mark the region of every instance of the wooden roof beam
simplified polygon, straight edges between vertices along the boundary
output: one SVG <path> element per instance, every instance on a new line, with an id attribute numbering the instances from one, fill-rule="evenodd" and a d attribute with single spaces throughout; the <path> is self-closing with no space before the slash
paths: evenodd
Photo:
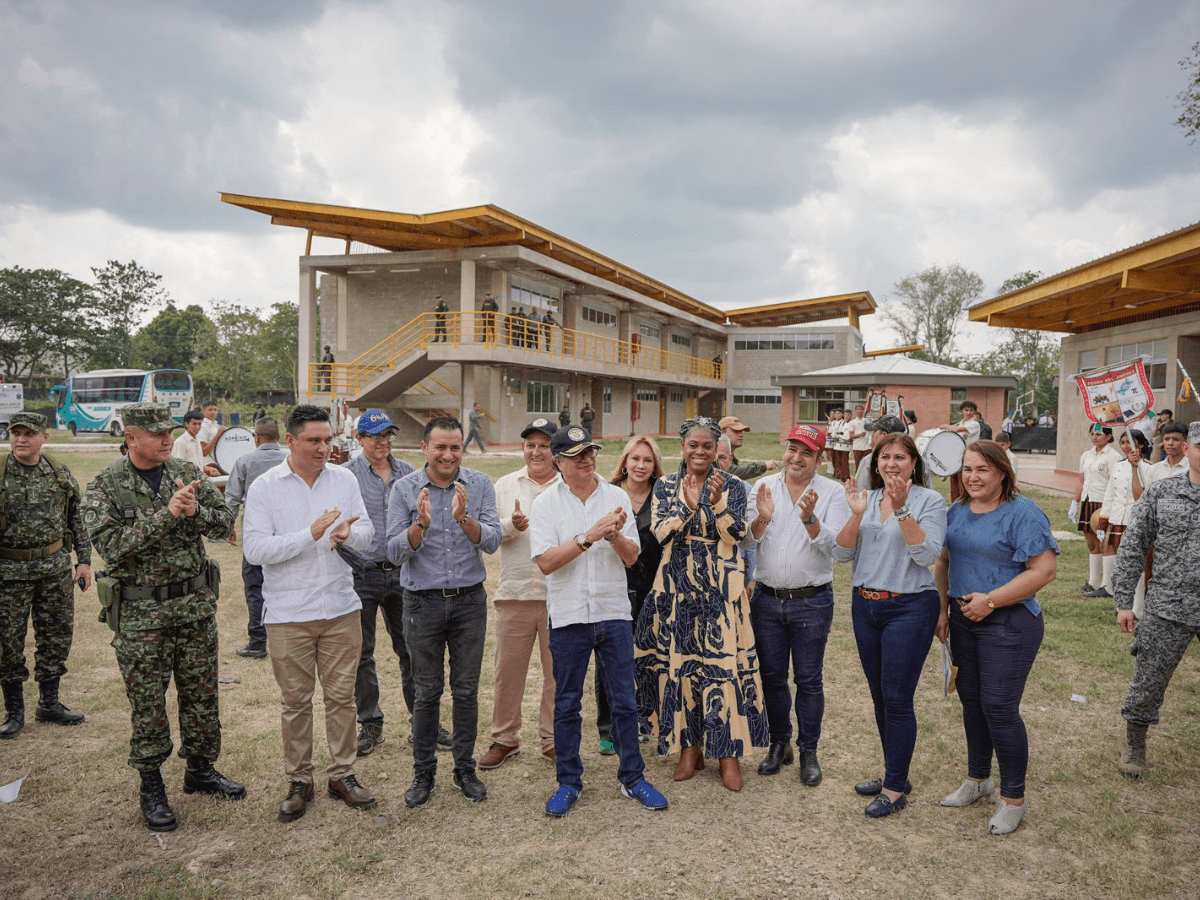
<path id="1" fill-rule="evenodd" d="M 1185 275 L 1175 275 L 1158 272 L 1128 270 L 1123 273 L 1120 285 L 1122 289 L 1176 294 L 1196 292 L 1200 291 L 1200 277 L 1189 277 Z"/>

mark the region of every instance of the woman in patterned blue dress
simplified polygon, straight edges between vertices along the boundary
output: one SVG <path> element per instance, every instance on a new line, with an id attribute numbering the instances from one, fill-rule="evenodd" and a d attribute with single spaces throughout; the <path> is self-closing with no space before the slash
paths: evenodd
<path id="1" fill-rule="evenodd" d="M 664 551 L 651 593 L 647 597 L 637 626 L 635 657 L 640 713 L 651 721 L 660 755 L 681 752 L 674 780 L 686 780 L 703 767 L 703 757 L 719 758 L 722 781 L 732 791 L 742 787 L 739 759 L 755 746 L 766 747 L 769 740 L 756 652 L 744 600 L 744 567 L 737 543 L 747 533 L 745 486 L 722 475 L 714 465 L 719 428 L 710 418 L 702 417 L 686 421 L 680 431 L 683 461 L 678 472 L 661 479 L 655 485 L 652 509 L 652 528 Z"/>

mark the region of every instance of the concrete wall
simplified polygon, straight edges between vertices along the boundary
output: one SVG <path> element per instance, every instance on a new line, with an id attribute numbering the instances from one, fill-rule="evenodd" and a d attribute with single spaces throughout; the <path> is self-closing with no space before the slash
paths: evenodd
<path id="1" fill-rule="evenodd" d="M 1075 471 L 1080 454 L 1091 445 L 1086 433 L 1090 423 L 1084 415 L 1082 398 L 1072 376 L 1080 371 L 1079 357 L 1083 351 L 1099 350 L 1100 365 L 1104 365 L 1108 347 L 1167 339 L 1165 390 L 1155 390 L 1154 409 L 1172 408 L 1175 420 L 1184 422 L 1200 419 L 1195 395 L 1183 404 L 1177 401 L 1182 377 L 1175 359 L 1181 360 L 1193 378 L 1200 378 L 1200 314 L 1189 313 L 1064 338 L 1061 347 L 1061 377 L 1057 417 L 1058 429 L 1058 469 Z"/>

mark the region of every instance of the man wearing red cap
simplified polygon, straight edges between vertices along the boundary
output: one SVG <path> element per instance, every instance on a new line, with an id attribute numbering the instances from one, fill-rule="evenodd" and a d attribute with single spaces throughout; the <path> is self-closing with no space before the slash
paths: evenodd
<path id="1" fill-rule="evenodd" d="M 787 437 L 782 473 L 762 478 L 756 490 L 757 517 L 751 522 L 751 534 L 759 542 L 756 557 L 756 586 L 751 599 L 751 621 L 757 645 L 770 733 L 770 750 L 758 769 L 761 775 L 774 775 L 793 760 L 791 715 L 792 699 L 788 683 L 789 661 L 794 668 L 797 691 L 795 700 L 802 783 L 815 787 L 823 778 L 816 754 L 824 711 L 823 656 L 833 617 L 833 548 L 836 537 L 850 516 L 844 489 L 835 481 L 817 473 L 826 443 L 826 432 L 812 425 L 797 425 Z"/>

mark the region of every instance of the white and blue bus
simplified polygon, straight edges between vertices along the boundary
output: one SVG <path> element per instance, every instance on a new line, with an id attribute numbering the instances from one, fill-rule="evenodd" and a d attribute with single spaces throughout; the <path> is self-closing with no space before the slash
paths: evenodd
<path id="1" fill-rule="evenodd" d="M 74 374 L 52 389 L 51 396 L 55 404 L 57 430 L 68 430 L 73 434 L 82 431 L 106 431 L 117 437 L 124 432 L 122 409 L 125 405 L 138 402 L 159 402 L 169 405 L 174 420 L 182 422 L 183 414 L 193 406 L 194 397 L 192 377 L 187 372 L 171 369 L 162 369 L 150 371 L 126 369 L 108 369 Z"/>

